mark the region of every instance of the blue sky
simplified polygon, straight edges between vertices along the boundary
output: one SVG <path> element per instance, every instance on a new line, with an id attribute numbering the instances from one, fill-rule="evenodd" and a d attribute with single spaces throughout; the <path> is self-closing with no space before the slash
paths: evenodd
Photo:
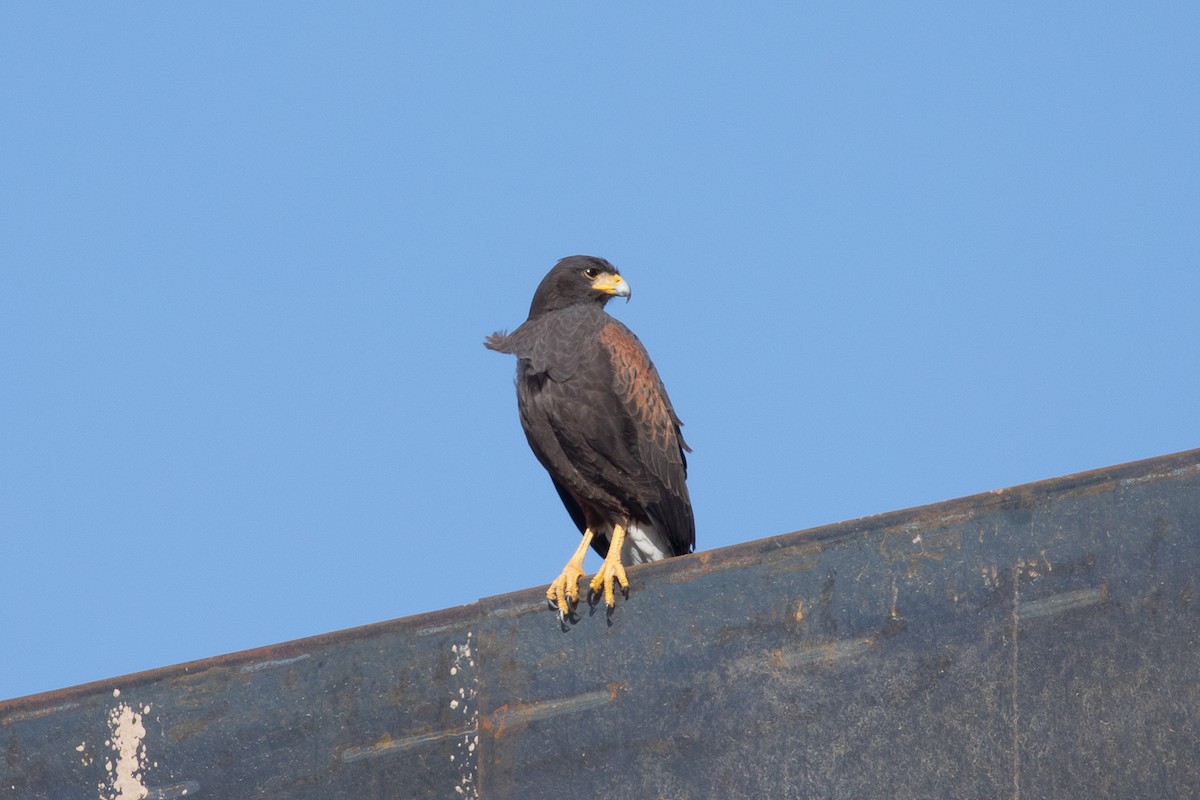
<path id="1" fill-rule="evenodd" d="M 483 349 L 484 335 L 522 322 L 536 282 L 560 256 L 587 252 L 616 262 L 633 286 L 633 300 L 609 308 L 640 335 L 660 369 L 694 450 L 689 479 L 702 549 L 1200 446 L 1200 264 L 1200 12 L 1194 3 L 1106 4 L 289 4 L 5 4 L 0 17 L 0 699 L 465 603 L 549 582 L 569 555 L 577 536 L 518 428 L 511 359 Z"/>

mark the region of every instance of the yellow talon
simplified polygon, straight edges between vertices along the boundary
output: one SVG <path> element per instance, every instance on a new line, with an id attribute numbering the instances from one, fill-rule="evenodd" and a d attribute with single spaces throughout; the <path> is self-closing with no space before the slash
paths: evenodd
<path id="1" fill-rule="evenodd" d="M 621 559 L 621 554 L 625 532 L 624 528 L 619 525 L 614 525 L 607 555 L 601 568 L 592 579 L 589 585 L 593 593 L 598 593 L 603 586 L 604 600 L 609 609 L 615 606 L 614 587 L 614 581 L 620 584 L 622 590 L 627 590 L 629 585 Z"/>
<path id="2" fill-rule="evenodd" d="M 560 574 L 549 586 L 546 593 L 547 600 L 558 609 L 561 618 L 571 613 L 571 606 L 578 603 L 579 595 L 578 580 L 585 576 L 583 565 L 584 558 L 593 537 L 593 533 L 589 527 L 584 533 L 580 544 Z"/>

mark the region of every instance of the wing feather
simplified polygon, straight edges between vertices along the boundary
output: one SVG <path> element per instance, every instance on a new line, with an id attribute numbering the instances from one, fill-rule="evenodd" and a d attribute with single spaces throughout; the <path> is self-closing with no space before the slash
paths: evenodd
<path id="1" fill-rule="evenodd" d="M 599 339 L 610 360 L 613 374 L 613 391 L 623 407 L 624 417 L 631 421 L 635 436 L 637 457 L 656 491 L 643 502 L 647 513 L 678 554 L 692 551 L 695 540 L 694 521 L 686 481 L 687 469 L 685 452 L 690 451 L 681 433 L 682 423 L 675 412 L 662 381 L 645 348 L 633 333 L 619 321 L 610 318 L 600 333 Z"/>

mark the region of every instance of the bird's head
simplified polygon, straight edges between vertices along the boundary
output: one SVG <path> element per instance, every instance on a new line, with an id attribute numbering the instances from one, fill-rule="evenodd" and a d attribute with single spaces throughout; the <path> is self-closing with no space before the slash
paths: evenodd
<path id="1" fill-rule="evenodd" d="M 614 296 L 624 297 L 628 300 L 631 295 L 629 284 L 621 277 L 617 268 L 604 259 L 591 256 L 576 255 L 561 259 L 542 280 L 534 295 L 529 314 L 530 318 L 552 311 L 579 304 L 595 303 L 602 306 Z"/>

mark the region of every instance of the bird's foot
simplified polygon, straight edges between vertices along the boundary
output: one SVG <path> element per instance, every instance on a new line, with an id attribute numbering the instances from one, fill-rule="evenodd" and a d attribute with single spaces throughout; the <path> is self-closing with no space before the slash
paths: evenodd
<path id="1" fill-rule="evenodd" d="M 572 608 L 579 601 L 579 579 L 585 577 L 585 573 L 582 567 L 582 558 L 578 559 L 572 558 L 563 569 L 561 573 L 549 586 L 546 593 L 546 597 L 551 606 L 558 610 L 560 618 L 564 619 L 571 614 Z"/>
<path id="2" fill-rule="evenodd" d="M 625 531 L 623 527 L 615 524 L 607 555 L 601 568 L 593 577 L 589 584 L 591 591 L 595 594 L 599 594 L 602 588 L 605 603 L 610 608 L 615 607 L 614 583 L 619 584 L 623 593 L 627 596 L 629 583 L 625 573 L 625 569 L 621 561 L 621 554 Z"/>
<path id="3" fill-rule="evenodd" d="M 552 608 L 558 609 L 560 621 L 564 622 L 572 612 L 572 606 L 578 603 L 579 595 L 578 580 L 585 576 L 583 568 L 584 558 L 594 534 L 590 528 L 585 531 L 577 548 L 559 576 L 548 587 L 546 597 Z"/>
<path id="4" fill-rule="evenodd" d="M 605 604 L 610 608 L 615 607 L 615 584 L 619 584 L 623 593 L 627 596 L 629 583 L 625 573 L 624 567 L 618 558 L 611 561 L 607 558 L 599 571 L 593 577 L 589 585 L 592 592 L 599 595 L 602 588 Z"/>

